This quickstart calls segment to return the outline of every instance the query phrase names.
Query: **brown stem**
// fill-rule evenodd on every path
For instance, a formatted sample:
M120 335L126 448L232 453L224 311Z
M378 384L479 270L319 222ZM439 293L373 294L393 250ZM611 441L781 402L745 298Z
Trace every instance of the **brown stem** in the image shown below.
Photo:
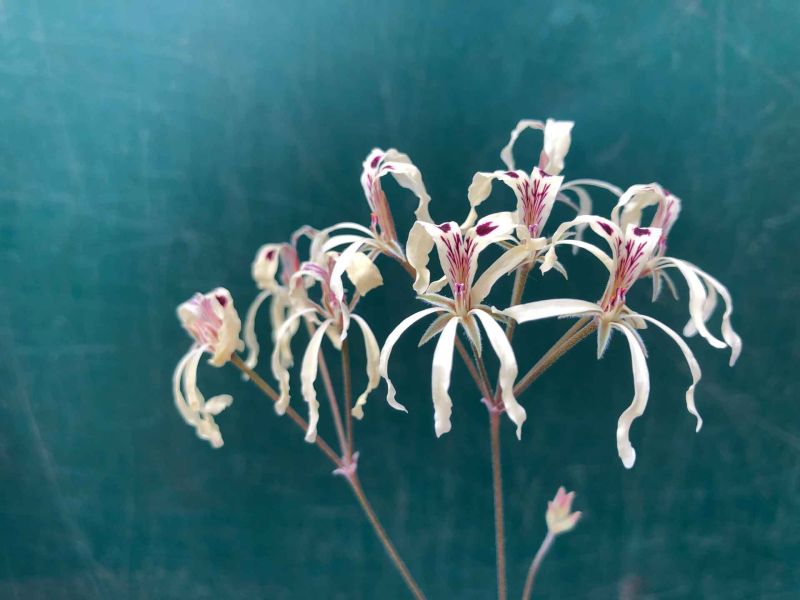
M353 434L352 405L352 387L350 361L349 343L349 339L345 339L342 344L341 353L341 359L342 373L345 401L346 429L346 438L347 442L346 455L348 461L352 460L353 448L354 443Z
M597 324L595 320L588 322L590 318L586 317L581 319L577 322L542 356L516 385L514 389L515 395L519 395L523 392L544 372L565 354L569 350L596 330Z
M416 600L425 600L425 597L418 585L410 573L406 565L395 548L383 527L364 493L357 475L354 473L346 478L349 484L372 526L377 536L383 544L384 548L392 561L404 580L409 590Z
M555 540L555 536L552 532L548 531L529 568L522 596L522 600L530 600L533 588L535 577L545 556Z
M497 583L497 594L498 600L506 600L507 596L504 523L500 438L499 435L500 415L497 411L489 410L490 424L493 481L494 513Z
M344 462L323 439L319 434L314 442L345 478L353 490L359 503L369 520L376 534L382 543L394 565L401 575L413 596L418 600L425 600L424 596L402 560L367 499L356 474L352 461ZM279 394L262 378L255 372L244 364L238 354L232 354L231 363L241 370L262 392L275 402L279 401ZM287 407L286 413L298 426L303 431L307 431L308 423L291 407Z
M231 363L239 369L263 392L276 403L279 399L279 395L267 382L251 369L245 365L238 354L233 354L231 358ZM338 468L342 468L342 463L340 459L328 444L324 440L320 435L316 435L315 443L320 449L331 461ZM290 405L286 410L286 414L296 423L301 430L305 432L308 428L308 424Z

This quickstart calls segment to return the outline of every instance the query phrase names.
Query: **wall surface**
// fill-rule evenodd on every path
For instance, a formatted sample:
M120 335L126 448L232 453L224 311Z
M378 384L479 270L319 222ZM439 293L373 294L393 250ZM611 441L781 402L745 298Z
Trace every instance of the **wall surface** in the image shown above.
M576 491L584 519L573 533L558 541L539 578L541 598L797 598L800 593L800 462L798 360L800 132L800 5L792 1L583 2L473 3L295 2L20 2L0 1L0 476L0 596L11 598L405 598L405 591L343 483L292 425L231 368L201 367L201 386L209 393L231 391L237 402L218 419L227 444L217 451L196 438L174 410L170 388L172 369L189 344L174 315L174 306L194 292L225 284L243 309L255 294L248 267L259 244L286 239L297 226L370 219L358 180L362 159L373 146L396 147L410 154L424 174L436 220L463 218L471 173L500 167L498 153L517 119L553 116L577 121L566 176L603 178L622 185L659 180L684 199L684 211L671 239L669 252L700 264L729 286L735 299L734 323L746 344L737 367L701 340L690 341L704 369L696 400L706 422L698 435L682 400L690 377L679 351L653 328L646 332L653 383L650 405L631 433L640 455L633 471L621 468L614 443L615 422L633 394L627 347L616 337L602 362L586 342L545 375L523 400L530 416L521 443L503 423L509 565L513 598L544 531L544 505L560 483ZM362 479L388 529L431 598L489 599L494 592L494 557L486 413L460 365L455 370L453 431L437 440L433 434L429 376L432 348L407 340L399 345L391 368L409 415L390 410L377 390L358 429ZM418 306L400 268L384 261L387 284L360 305L381 339ZM570 280L535 275L526 298L598 297L604 278L589 256L568 257ZM519 363L529 365L565 327L555 322L520 327ZM629 302L681 328L688 294L650 306L648 282L631 292ZM412 198L395 186L387 186L403 223L408 228ZM520 146L520 156L536 152L533 135ZM498 190L496 207L509 206L510 196ZM598 211L608 212L612 200L598 197Z

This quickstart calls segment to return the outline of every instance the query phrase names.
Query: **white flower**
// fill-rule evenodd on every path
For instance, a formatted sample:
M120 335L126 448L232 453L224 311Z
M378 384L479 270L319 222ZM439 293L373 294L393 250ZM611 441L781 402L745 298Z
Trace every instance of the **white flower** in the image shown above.
M343 293L341 297L333 291L332 283L335 278L340 259L336 253L323 251L325 244L314 238L311 253L315 260L303 262L289 280L288 288L297 299L292 305L293 311L280 326L275 334L275 343L271 360L272 371L279 384L279 399L274 406L279 415L285 412L290 400L289 370L282 358L281 347L293 334L301 320L314 324L313 332L304 353L301 369L301 392L309 410L309 425L305 437L306 441L313 443L316 439L319 406L314 385L317 377L319 356L323 339L326 335L336 349L340 349L347 334L352 319L362 332L366 348L366 368L368 380L366 389L358 398L352 408L352 415L359 419L363 417L363 407L369 394L379 383L378 367L379 345L369 325L360 316L352 314ZM320 293L318 300L312 299L308 293L309 289L315 283L319 285Z
M371 228L352 222L342 222L320 231L323 240L320 246L322 251L330 251L345 246L338 259L336 269L332 274L331 283L333 292L341 300L344 293L341 278L345 271L361 295L382 284L383 280L378 269L369 257L362 253L366 250L372 254L386 254L400 261L405 261L405 256L397 236L392 212L382 187L381 180L385 175L391 174L399 185L413 192L418 199L415 215L418 220L431 222L428 207L430 200L418 168L413 164L408 156L394 149L384 150L375 147L364 161L361 182L371 212Z
M731 354L729 364L734 365L741 351L742 341L732 327L731 316L733 311L732 298L727 288L712 276L688 261L666 256L668 236L681 211L681 202L679 198L657 184L632 186L622 195L612 212L612 219L622 227L631 224L638 226L642 223L644 209L655 205L651 226L660 228L662 233L655 252L642 273L653 278L653 301L657 299L664 280L671 289L673 294L677 298L675 287L667 272L669 268L677 269L687 282L689 293L689 308L690 318L683 331L685 336L690 337L698 333L715 348L731 347ZM716 307L718 297L722 298L725 306L722 317L721 333L722 341L713 335L706 326Z
M244 344L239 338L241 323L228 290L218 288L206 294L196 294L178 307L177 314L184 328L194 340L194 344L179 362L173 376L173 392L175 404L185 421L194 427L199 437L210 442L215 449L223 445L222 437L213 417L232 403L231 395L219 395L205 400L196 383L198 363L204 352L211 353L209 364L219 367L228 362L233 353L244 349Z
M526 255L516 249L503 254L474 282L480 252L489 245L507 239L515 226L509 213L498 213L482 219L463 233L456 222L449 222L438 225L418 221L409 240L409 260L418 273L415 289L423 300L434 305L405 318L388 336L380 355L380 374L387 382L387 401L393 408L406 411L395 399L395 390L388 375L388 363L393 347L404 331L417 321L429 315L438 315L421 339L421 345L439 334L432 365L432 394L436 435L440 436L451 429L452 402L448 392L457 326L461 325L477 353L481 352L480 324L500 361L499 381L502 401L506 412L517 427L517 435L521 436L521 427L526 417L525 412L515 399L513 389L518 370L514 353L502 329L482 302L498 279L516 268ZM428 255L435 244L445 277L429 285ZM435 293L448 284L453 295L452 299Z
M650 323L664 331L678 346L687 361L693 380L686 393L687 410L697 418L697 431L701 428L702 421L695 407L694 390L701 377L700 367L685 341L668 326L649 316L632 311L625 303L627 292L639 277L653 255L661 237L661 229L639 227L628 223L624 232L612 221L598 217L583 216L562 225L553 238L559 238L565 230L579 222L584 223L607 241L611 249L610 256L592 244L575 240L561 240L557 244L571 244L587 250L600 260L609 272L609 279L602 298L596 303L573 299L559 299L538 301L509 308L500 312L520 323L552 317L593 317L597 324L597 356L601 358L607 345L612 329L621 332L628 342L631 354L635 393L632 403L619 418L616 437L619 456L626 468L632 468L636 455L629 439L629 430L634 419L643 414L648 400L650 386L645 347L638 331ZM549 260L554 260L555 244L549 252L541 269L546 270Z

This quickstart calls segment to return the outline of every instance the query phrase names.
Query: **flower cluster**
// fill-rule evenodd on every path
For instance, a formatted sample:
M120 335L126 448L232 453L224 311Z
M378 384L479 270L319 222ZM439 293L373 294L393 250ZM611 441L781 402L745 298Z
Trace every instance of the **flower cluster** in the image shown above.
M215 447L223 443L213 417L232 402L228 395L205 401L195 385L199 356L208 351L213 365L219 366L247 347L246 366L253 370L259 361L258 311L268 301L271 330L271 372L280 389L275 411L284 415L291 400L290 372L294 365L292 345L303 325L308 335L300 367L301 395L308 408L307 442L315 442L320 409L315 388L326 339L333 351L341 351L354 322L365 345L367 387L345 411L362 419L367 396L385 379L388 405L404 411L389 375L391 353L403 333L422 318L433 318L418 344L436 339L430 380L435 434L441 435L451 430L452 400L449 393L453 357L457 348L476 376L482 398L491 410L507 414L520 438L527 413L514 393L519 369L511 341L515 325L553 317L575 317L597 334L597 358L601 358L614 331L622 334L630 350L634 389L633 401L617 420L617 451L625 467L632 467L637 456L628 436L632 422L644 412L651 387L642 332L650 324L671 338L685 357L692 380L685 394L686 408L702 423L693 398L702 372L684 337L700 334L712 347L729 349L731 366L736 360L743 344L731 325L732 303L728 290L716 279L688 261L668 255L669 236L681 211L681 200L656 182L623 188L597 179L565 180L563 173L571 141L573 122L521 120L500 155L504 168L476 173L468 189L465 219L434 221L430 214L431 200L419 170L407 155L396 150L373 149L364 160L361 181L370 217L362 223L345 222L321 229L302 227L286 242L264 244L252 263L252 277L260 291L246 313L242 342L239 321L229 293L222 289L196 296L179 307L177 314L195 342L175 372L174 398L184 419ZM557 254L562 245L591 253L608 272L608 283L593 299L547 298L521 303L524 278L520 278L520 294L500 309L486 302L494 286L504 276L537 268L544 274L554 268L566 277L567 267ZM403 318L381 346L357 308L361 299L383 282L379 261L389 259L401 263L413 278L410 288L427 307ZM679 272L688 286L688 321L681 335L664 323L628 305L631 288L641 279L652 279L652 301L656 301L665 282L677 299L677 287L670 274ZM543 132L542 148L530 171L517 168L513 149L520 134L529 129ZM505 212L479 214L497 180L512 189L517 202ZM416 198L415 222L405 238L399 237L395 220L397 197L410 194ZM609 192L617 199L606 216L595 215L591 189ZM494 387L481 359L485 338L500 363ZM560 202L577 213L572 219L552 225L553 206ZM719 335L712 332L709 324L721 299L723 305ZM403 190L393 191L391 202L382 185L389 174ZM487 265L481 264L481 253L493 247L495 258ZM600 239L596 241L583 238L589 230ZM430 265L433 249L439 265Z

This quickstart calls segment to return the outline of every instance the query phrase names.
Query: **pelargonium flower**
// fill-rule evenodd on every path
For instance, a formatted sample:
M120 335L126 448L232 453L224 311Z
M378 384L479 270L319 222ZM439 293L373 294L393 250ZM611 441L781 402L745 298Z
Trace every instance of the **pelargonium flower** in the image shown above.
M184 420L195 428L198 436L217 448L223 446L223 439L214 418L218 414L232 403L231 395L219 395L206 400L196 385L198 363L204 353L212 354L208 363L218 368L228 362L233 353L244 349L244 344L239 338L241 323L228 289L218 288L206 294L196 294L178 307L177 313L182 325L195 342L179 362L173 376L173 392L175 404Z
M729 364L733 367L741 351L742 344L741 339L732 327L731 316L733 311L732 298L727 288L715 278L692 263L666 255L668 236L681 211L681 202L679 198L656 183L634 186L622 194L612 212L612 219L622 227L631 224L639 226L642 221L644 209L652 206L656 209L649 226L660 228L662 233L655 251L641 274L653 278L653 301L660 295L662 280L667 282L674 296L678 297L675 287L666 270L672 268L678 270L687 282L689 293L689 308L690 318L683 330L685 336L690 337L698 333L715 348L731 347L731 354ZM721 333L723 340L719 339L710 332L706 325L716 307L718 297L722 298L725 306L722 317Z
M399 185L413 192L419 201L414 214L418 220L430 222L431 218L428 209L430 198L427 192L420 172L407 155L394 149L384 150L375 147L364 161L361 182L371 213L371 223L369 228L357 223L345 222L337 224L325 229L321 232L326 238L324 250L334 250L343 246L347 246L340 254L337 272L332 281L335 293L341 298L343 290L339 284L341 274L348 270L354 270L357 277L359 269L367 266L365 261L358 255L364 250L387 254L401 261L406 259L398 239L392 212L382 187L381 181L384 176L391 174ZM377 282L376 276L370 271L363 274L366 281ZM351 266L354 261L358 264Z
M692 383L686 391L686 408L697 418L697 431L703 425L694 401L694 390L701 377L701 370L691 350L681 336L663 323L651 317L634 311L626 305L626 295L651 259L661 238L661 229L641 227L628 224L624 231L612 221L600 217L583 216L561 226L565 229L578 222L586 223L596 233L606 240L611 249L611 256L591 244L574 240L564 240L559 243L571 243L587 250L602 262L609 272L609 279L602 297L597 303L567 298L538 301L512 307L500 312L520 323L554 317L592 317L597 323L597 356L601 359L613 329L624 335L630 348L635 392L632 403L619 417L616 437L619 456L626 468L631 468L635 461L636 453L629 439L629 431L633 420L642 415L648 400L650 386L645 347L638 331L651 323L666 333L676 344L684 355L692 376Z
M306 441L313 443L316 439L319 406L314 385L318 372L319 355L323 339L326 335L336 349L341 349L342 343L347 336L350 322L354 321L362 332L366 348L366 368L368 379L366 390L357 398L351 413L357 418L363 418L363 407L369 393L379 384L378 363L380 349L372 330L364 319L352 313L343 294L340 296L333 291L332 281L337 277L336 272L339 256L333 252L322 252L312 249L312 255L317 260L303 262L290 279L288 287L298 300L293 305L293 312L285 320L275 335L275 343L271 360L272 371L279 384L280 397L274 406L279 415L284 413L290 401L290 386L288 366L281 360L281 346L287 337L291 338L298 323L303 320L313 324L311 336L303 356L301 370L301 392L309 410L308 428L305 437ZM319 299L315 301L307 291L316 282L321 292ZM312 243L312 248L316 248L321 241L316 239Z
M291 309L293 297L288 287L291 277L300 266L295 244L279 243L263 244L258 250L251 266L252 277L260 291L248 309L245 317L244 338L248 351L245 363L251 370L257 364L260 348L255 329L255 322L257 314L264 301L271 297L270 312L270 320L273 342L276 342L276 334ZM282 362L291 367L292 359L290 344L291 336L284 336L281 346ZM278 278L279 264L282 272L280 282ZM297 328L297 323L292 332L292 336Z
M481 304L499 278L513 270L525 258L525 254L515 250L504 253L476 280L479 253L491 244L506 240L515 226L509 213L497 213L479 220L476 225L463 232L455 222L448 222L438 225L418 221L415 237L409 239L409 260L418 272L415 288L421 299L433 306L405 318L389 335L380 353L380 374L387 382L387 401L394 409L407 410L395 400L396 393L388 374L388 363L393 347L405 330L417 321L429 315L438 315L421 339L420 345L439 335L432 363L432 395L436 436L440 436L451 429L452 401L448 393L450 381L454 346L458 325L462 327L477 353L481 352L480 324L500 361L499 381L502 401L506 412L517 427L518 438L526 416L525 411L515 400L513 389L518 370L513 350L504 332L487 306ZM435 244L445 277L433 284L429 284L428 255ZM452 298L434 293L449 284Z

